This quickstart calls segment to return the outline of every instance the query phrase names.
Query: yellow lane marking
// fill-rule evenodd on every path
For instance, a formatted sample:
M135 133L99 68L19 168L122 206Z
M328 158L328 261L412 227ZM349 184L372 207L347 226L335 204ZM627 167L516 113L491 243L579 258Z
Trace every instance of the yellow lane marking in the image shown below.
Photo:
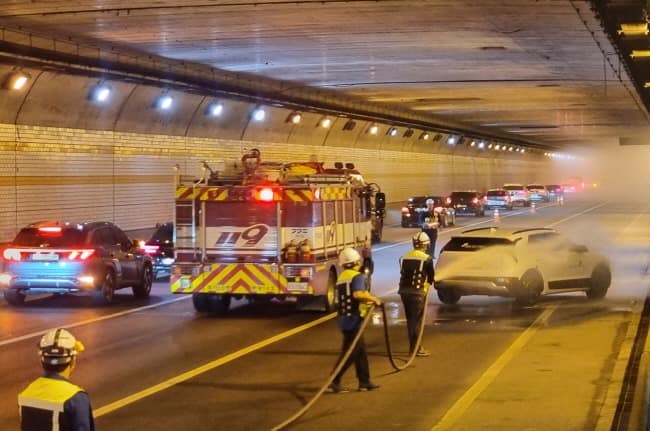
M69 329L89 324L132 314L138 312L159 307L191 298L191 296L185 296L176 298L145 306L139 307L116 313L110 314L95 318L89 319L75 323L65 325L61 325L54 328L48 328L9 339L0 341L0 346L6 345L32 338L41 336L48 331L59 328Z
M227 355L188 371L160 383L111 403L94 410L94 417L97 418L126 406L154 394L169 388L179 383L183 382L262 348L321 324L335 317L337 313L332 313L321 318L271 337Z
M459 399L447 412L439 422L433 427L431 431L441 431L451 429L476 399L496 378L510 361L536 333L543 324L558 307L557 305L545 310L510 346L485 372Z

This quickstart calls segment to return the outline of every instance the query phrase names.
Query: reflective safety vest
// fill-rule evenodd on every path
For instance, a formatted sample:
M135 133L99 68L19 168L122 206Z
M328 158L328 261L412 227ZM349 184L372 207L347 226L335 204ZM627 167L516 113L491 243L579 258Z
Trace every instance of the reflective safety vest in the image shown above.
M71 430L71 424L67 423L67 419L64 414L64 404L76 394L83 391L83 389L66 380L44 377L40 377L33 382L23 391L18 395L18 402L20 410L21 420L21 429L24 431L44 430L63 431Z
M338 316L361 316L359 308L359 301L355 298L351 289L351 283L355 276L360 275L360 272L352 269L345 269L340 275L336 284L338 304Z
M425 265L427 261L431 261L431 256L421 250L415 249L403 256L400 260L400 279L398 293L427 293L429 286L427 282L427 275L425 271Z

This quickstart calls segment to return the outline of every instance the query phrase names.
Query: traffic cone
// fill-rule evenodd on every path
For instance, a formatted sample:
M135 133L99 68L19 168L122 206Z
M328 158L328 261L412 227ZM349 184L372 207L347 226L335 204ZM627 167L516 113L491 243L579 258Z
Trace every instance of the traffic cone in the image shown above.
M531 213L536 213L536 204L537 203L533 202L531 204Z
M494 209L493 218L495 223L499 223L500 219L499 214L499 209L497 208Z

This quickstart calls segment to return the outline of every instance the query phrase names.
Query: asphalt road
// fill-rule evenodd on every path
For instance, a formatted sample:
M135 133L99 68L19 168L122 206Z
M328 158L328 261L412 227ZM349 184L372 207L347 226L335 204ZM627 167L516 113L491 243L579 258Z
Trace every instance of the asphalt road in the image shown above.
M417 359L411 368L396 374L387 360L379 314L366 332L373 381L382 387L376 391L325 395L290 429L305 430L407 429L412 430L574 430L609 429L629 351L647 289L649 216L641 206L599 202L594 195L569 197L564 206L539 205L534 212L527 208L501 213L498 224L527 227L551 226L611 258L614 278L606 299L592 302L581 293L547 297L532 307L515 307L510 299L483 296L463 297L457 306L442 306L433 292L430 297L423 343L433 355ZM0 430L18 429L16 394L41 372L35 348L39 336L50 327L67 326L87 345L72 379L90 392L99 430L267 430L289 417L311 397L326 379L339 353L340 335L330 314L295 311L293 303L249 304L239 301L225 318L196 315L188 297L169 295L166 283L157 282L149 301L135 301L126 290L112 307L95 307L84 297L43 297L30 300L19 309L0 302ZM410 236L417 230L400 228L394 211L382 243L374 247L376 263L372 291L385 299L391 338L397 353L406 351L406 330L396 289L398 276L398 257L410 248ZM494 225L490 212L486 217L458 217L459 226ZM462 226L443 231L438 238L439 249ZM354 369L348 371L343 384L355 390Z

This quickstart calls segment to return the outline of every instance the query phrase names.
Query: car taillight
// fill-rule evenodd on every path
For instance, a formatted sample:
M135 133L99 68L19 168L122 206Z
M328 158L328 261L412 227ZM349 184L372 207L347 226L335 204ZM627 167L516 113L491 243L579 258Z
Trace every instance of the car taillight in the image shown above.
M402 207L401 209L401 213L407 215L411 212L409 210L408 207Z
M5 249L3 253L3 258L8 261L20 261L21 259L21 254L20 250L16 249L14 249L8 248L10 249Z
M451 204L452 201L450 197L447 197L446 199L446 203L449 204Z
M140 247L143 251L144 253L152 255L157 253L159 251L160 247L161 246L155 245L149 245L145 244Z
M62 227L60 226L43 226L38 228L39 235L46 236L54 237L61 236L62 232Z
M70 250L67 256L67 259L73 261L83 261L87 259L92 256L95 252L95 250L93 249L82 249L78 250Z
M479 199L475 197L475 198L472 199L472 203L477 204L478 204L479 200Z

